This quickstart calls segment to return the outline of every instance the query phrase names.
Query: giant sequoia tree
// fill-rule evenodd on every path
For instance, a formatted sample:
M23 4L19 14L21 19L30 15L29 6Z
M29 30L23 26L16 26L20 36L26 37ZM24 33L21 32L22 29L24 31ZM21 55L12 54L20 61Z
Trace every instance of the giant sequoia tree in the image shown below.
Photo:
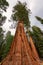
M28 9L26 8L26 3L25 4L23 3L23 4L21 2L18 2L18 4L14 6L13 14L12 15L13 20L19 21L17 29L16 34L15 34L14 41L12 42L11 48L8 55L7 55L7 57L2 61L2 63L1 63L2 65L6 65L7 64L8 65L8 64L11 64L11 65L13 64L14 65L18 64L19 65L23 64L23 65L31 65L31 64L34 65L37 64L37 65L40 65L39 59L38 56L37 57L36 51L33 42L32 42L32 39L30 40L31 42L29 42L29 44L28 44L28 40L24 31L24 26L26 26L26 29L28 29L30 27L30 22L29 22L28 14L30 12L30 9L28 13ZM6 48L8 50L8 47ZM24 23L22 24L22 23ZM24 26L23 25L24 24ZM8 36L9 37L9 35ZM5 50L5 51L7 51ZM34 54L34 55L33 55Z
M26 3L22 3L19 1L13 8L13 10L12 19L17 22L19 21L22 22L23 21L24 26L25 26L27 31L26 32L28 35L30 32L31 37L32 36L35 43L36 47L37 48L40 55L41 56L43 56L43 53L41 49L42 49L43 45L42 42L43 44L43 33L40 28L39 28L35 26L32 27L33 32L32 33L29 29L30 25L29 17L30 11L31 10L26 7ZM43 19L39 18L41 17L36 16L36 17L39 22L40 20L42 24L43 23Z

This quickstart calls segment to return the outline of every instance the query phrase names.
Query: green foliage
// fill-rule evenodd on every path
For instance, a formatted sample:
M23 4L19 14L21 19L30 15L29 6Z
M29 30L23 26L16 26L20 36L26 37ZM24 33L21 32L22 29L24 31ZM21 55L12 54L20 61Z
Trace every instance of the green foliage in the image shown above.
M0 0L0 25L2 25L2 24L6 19L6 17L4 16L2 16L2 12L5 11L6 11L7 7L9 6L8 2L5 0Z
M5 12L7 8L7 6L9 6L8 2L5 0L0 0L0 9L4 10Z
M1 15L0 13L0 26L2 26L6 19L6 17Z
M2 28L1 27L5 21L6 19L6 17L2 15L3 11L6 11L8 5L9 5L7 1L5 0L0 0L0 62L2 59L2 53L5 47L4 42L4 36L3 32L4 32Z
M41 17L37 16L35 16L37 20L41 22L42 25L43 23L43 19Z
M0 62L1 60L1 55L3 46L4 48L3 44L4 40L3 38L4 34L3 36L3 31L1 27L0 28Z
M19 0L18 2L13 8L13 10L12 19L18 21L23 21L24 25L30 27L30 23L29 19L30 9L29 10L26 6L26 3L21 3Z
M6 56L10 48L13 38L13 37L9 31L6 35L5 41L4 42L1 47L1 52L0 57L0 61L4 59Z
M35 40L35 43L38 50L40 57L43 58L43 31L40 30L40 28L37 28L37 27L34 28L33 26L33 30L35 31L35 34L34 35L35 38L34 39ZM35 16L38 21L41 22L41 24L43 24L43 19L38 16ZM34 29L36 29L34 30ZM36 30L36 31L35 30Z

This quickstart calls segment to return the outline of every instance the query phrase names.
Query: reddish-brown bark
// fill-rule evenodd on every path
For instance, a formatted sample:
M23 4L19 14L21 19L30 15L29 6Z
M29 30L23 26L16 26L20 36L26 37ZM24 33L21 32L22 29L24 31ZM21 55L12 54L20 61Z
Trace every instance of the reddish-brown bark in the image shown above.
M36 49L32 39L32 37L30 37L30 43L32 50L32 54L33 52L34 56L37 60L38 61L40 61L40 59Z
M36 54L37 52L36 49L32 49L35 48L30 46L31 45L30 43L31 43L34 44L31 42L29 43L27 37L25 31L24 33L24 28L23 24L19 22L17 28L15 36L13 42L12 42L10 50L8 54L4 60L2 61L1 65L40 65L40 62L38 61L39 59L38 55ZM36 52L34 52L35 50ZM32 45L32 46L33 46L34 45ZM38 60L37 61L37 59L38 59Z

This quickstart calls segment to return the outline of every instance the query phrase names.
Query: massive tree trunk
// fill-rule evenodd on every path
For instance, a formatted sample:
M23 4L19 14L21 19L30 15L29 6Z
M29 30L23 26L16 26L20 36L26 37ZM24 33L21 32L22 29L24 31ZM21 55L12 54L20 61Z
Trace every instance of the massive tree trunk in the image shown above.
M10 50L7 56L6 56L6 58L2 61L1 65L40 65L40 62L39 61L37 61L37 58L36 59L34 54L36 54L35 52L34 54L32 53L33 51L30 45L30 43L32 43L32 42L28 42L28 40L25 32L24 32L24 26L23 26L23 23L20 23L19 21L18 26L17 26L17 29L12 43L12 42ZM34 55L34 58L33 55ZM35 50L36 51L36 50Z

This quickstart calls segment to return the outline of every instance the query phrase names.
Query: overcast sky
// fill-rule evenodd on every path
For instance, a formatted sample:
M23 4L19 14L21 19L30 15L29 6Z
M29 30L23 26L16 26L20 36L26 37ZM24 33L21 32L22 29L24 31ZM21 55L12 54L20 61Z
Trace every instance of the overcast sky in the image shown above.
M43 0L6 0L9 2L9 6L6 13L4 11L4 15L6 15L7 19L5 24L3 25L3 29L7 31L9 30L13 32L11 33L14 34L15 33L15 29L9 29L9 25L10 27L12 23L7 21L9 20L10 19L12 12L13 6L18 2L16 1L26 2L27 3L27 7L30 8L30 9L32 13L30 17L31 25L31 26L35 25L40 26L40 27L43 31L43 27L35 18L35 16L39 16L43 18Z

